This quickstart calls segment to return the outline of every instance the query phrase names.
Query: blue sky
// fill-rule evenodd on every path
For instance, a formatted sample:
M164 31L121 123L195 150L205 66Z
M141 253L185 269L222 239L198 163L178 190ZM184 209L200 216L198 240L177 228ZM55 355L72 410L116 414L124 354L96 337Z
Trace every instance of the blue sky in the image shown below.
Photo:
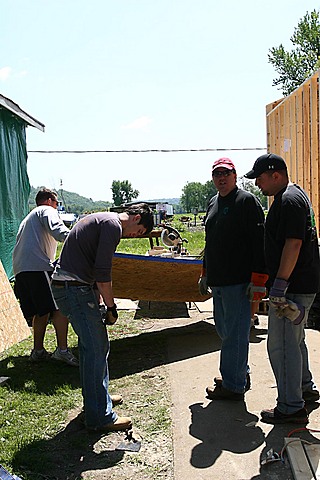
M46 125L45 133L30 127L27 131L27 150L105 150L266 148L265 105L283 96L271 83L277 75L267 60L268 49L281 43L291 50L290 38L299 20L309 11L320 8L319 3L307 0L251 0L218 2L214 0L66 0L2 0L0 38L0 93L18 103L20 107ZM65 189L98 200L111 200L111 185L113 180L129 180L140 193L139 199L179 197L186 182L205 182L211 178L211 165L217 158L228 156L235 162L239 176L244 174L263 151L213 151L176 153L42 154L28 152L28 171L31 184L36 187L40 185L59 189L61 178Z

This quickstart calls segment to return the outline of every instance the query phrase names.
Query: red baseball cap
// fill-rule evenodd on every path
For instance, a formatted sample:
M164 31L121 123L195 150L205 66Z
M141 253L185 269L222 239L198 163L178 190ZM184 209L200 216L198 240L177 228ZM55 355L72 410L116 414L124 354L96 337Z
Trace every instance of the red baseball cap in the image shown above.
M228 158L220 158L213 163L212 170L213 171L219 167L228 169L229 170L236 170L234 165L232 161Z

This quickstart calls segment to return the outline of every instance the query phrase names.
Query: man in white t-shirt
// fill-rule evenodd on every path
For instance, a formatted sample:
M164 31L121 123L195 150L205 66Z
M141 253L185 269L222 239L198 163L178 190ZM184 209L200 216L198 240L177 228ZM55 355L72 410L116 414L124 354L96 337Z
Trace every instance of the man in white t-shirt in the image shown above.
M78 366L78 360L67 347L68 319L60 313L53 297L51 289L50 280L54 268L53 263L55 259L57 245L57 241L64 242L70 232L57 213L57 195L54 191L47 189L41 189L36 196L37 207L32 210L20 224L13 253L13 268L15 276L15 285L14 290L17 297L20 301L20 306L26 319L32 318L32 322L34 341L34 346L30 356L30 361L41 361L51 357L73 366ZM50 314L56 332L57 342L57 348L51 356L44 348L44 338Z

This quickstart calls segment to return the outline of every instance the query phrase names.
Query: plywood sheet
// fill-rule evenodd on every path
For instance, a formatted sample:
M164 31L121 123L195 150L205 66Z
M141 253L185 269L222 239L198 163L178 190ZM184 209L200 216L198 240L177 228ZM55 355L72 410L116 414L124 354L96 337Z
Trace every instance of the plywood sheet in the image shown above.
M299 87L280 102L271 103L266 106L267 122L267 141L268 151L283 156L286 160L291 181L295 182L305 189L311 200L313 206L318 232L320 228L320 209L319 205L320 193L320 131L319 126L320 96L319 92L320 86L320 70L318 70Z
M0 260L0 353L11 346L27 338L30 334L30 329L27 324L6 274Z
M176 259L138 255L124 254L119 253L114 255L112 271L112 277L113 293L116 298L129 298L133 300L161 301L174 302L203 302L211 296L201 296L198 290L198 282L201 271L202 260L181 259L181 260Z

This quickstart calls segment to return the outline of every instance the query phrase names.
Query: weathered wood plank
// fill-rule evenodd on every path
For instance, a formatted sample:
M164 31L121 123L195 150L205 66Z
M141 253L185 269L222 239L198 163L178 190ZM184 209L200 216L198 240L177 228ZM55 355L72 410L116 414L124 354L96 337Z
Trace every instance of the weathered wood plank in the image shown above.
M316 479L319 480L320 478L320 444L316 444L312 445L304 444L304 448L307 454L309 461L310 462Z
M297 438L285 438L284 440L286 448L287 453L291 467L293 475L295 480L315 480L315 478L309 464L307 456L301 442L301 439Z
M30 335L30 330L20 308L19 304L15 296L7 276L0 260L0 352L21 341Z
M280 101L271 103L266 106L267 128L267 145L268 151L283 156L287 162L291 180L297 183L306 190L312 202L318 231L320 227L320 116L320 85L319 81L320 70L318 70L292 93Z

